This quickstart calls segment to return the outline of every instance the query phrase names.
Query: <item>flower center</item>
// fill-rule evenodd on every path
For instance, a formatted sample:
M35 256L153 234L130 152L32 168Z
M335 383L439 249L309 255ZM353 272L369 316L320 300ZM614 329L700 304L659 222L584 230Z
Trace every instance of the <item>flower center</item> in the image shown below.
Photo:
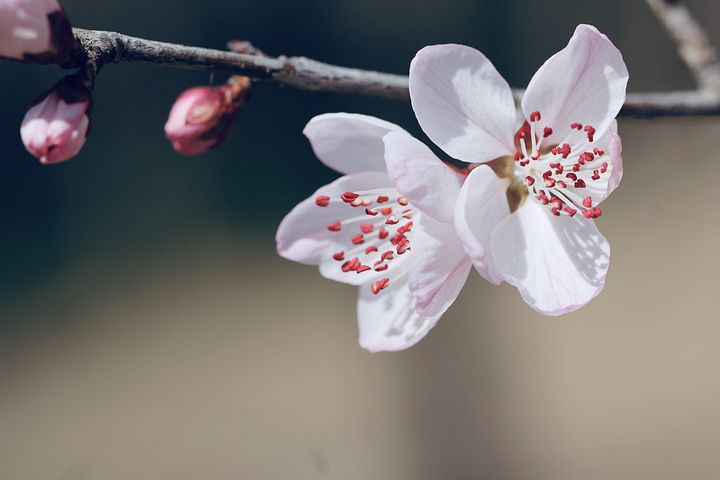
M544 127L543 132L537 132L535 126L541 119L541 112L533 112L530 116L530 121L525 123L518 131L516 137L517 152L512 160L512 174L508 175L513 181L508 193L508 199L512 210L514 200L517 208L526 196L549 207L555 216L568 215L572 217L579 211L587 218L598 218L602 213L590 195L581 194L591 183L607 180L609 165L604 151L595 146L595 130L593 126L574 123L570 125L570 132L563 141L556 145L543 148L543 142L554 133L552 127Z
M318 196L315 200L316 205L322 208L327 207L333 202L350 209L357 209L357 215L347 217L343 220L337 220L327 226L328 230L338 235L339 242L348 245L345 249L328 254L337 262L340 270L349 275L367 274L365 272L387 272L397 256L405 254L410 248L410 235L413 225L412 218L414 212L407 199L399 195L393 190L366 190L368 191L346 192L334 199L327 196ZM389 285L390 277L384 276L371 284L372 293L377 294Z

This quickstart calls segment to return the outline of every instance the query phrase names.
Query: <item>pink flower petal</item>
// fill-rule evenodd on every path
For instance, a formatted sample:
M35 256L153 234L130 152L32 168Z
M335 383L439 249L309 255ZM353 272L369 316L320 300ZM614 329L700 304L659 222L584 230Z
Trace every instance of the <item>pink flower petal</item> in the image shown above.
M436 157L428 147L421 142L405 132L398 131L387 134L384 139L385 145L385 156L389 175L395 183L397 190L409 199L413 206L428 215L444 222L452 222L455 204L462 182L462 176L453 170Z
M559 315L573 311L585 305L603 290L610 257L610 247L593 222L578 216L553 216L547 208L535 202L527 200L518 210L501 221L493 231L491 244L494 267L502 274L505 281L517 287L526 303L539 312L546 315Z
M363 214L362 208L354 208L339 199L343 192L362 190L393 189L392 183L387 174L378 172L365 172L344 176L318 190L299 204L283 219L276 234L277 250L282 257L305 264L319 265L321 274L326 278L354 285L360 285L378 278L386 273L369 271L359 274L352 272L343 272L341 268L342 262L332 258L333 253L346 250L352 245L351 238L358 234L360 224L366 221L368 217ZM402 270L410 255L400 255L391 262L393 270ZM319 207L316 202L319 196L328 196L331 200L326 207ZM339 220L343 226L339 231L331 231L327 227Z
M500 284L503 279L495 269L491 252L491 236L494 228L504 219L511 215L507 200L507 189L510 182L506 179L500 179L490 167L482 165L472 171L463 185L457 201L455 221L455 228L465 250L479 273L491 283Z
M417 53L410 66L410 94L413 108L421 126L430 139L452 157L467 162L485 162L514 152L513 138L516 115L511 89L487 58L477 50L465 46L449 44L425 47Z
M418 315L415 311L415 299L408 288L407 277L392 279L387 288L378 294L373 294L369 285L360 286L357 308L359 331L359 345L370 352L397 351L411 347L423 338L435 325L441 316L437 315L425 317Z
M434 315L441 315L450 307L457 297L465 284L472 264L455 232L453 224L440 222L422 213L415 222L412 241L413 257L409 269L410 289L417 300L417 312L423 316Z
M382 139L388 132L397 130L404 131L398 126L374 117L359 114L339 113L331 113L317 116L310 120L303 132L311 143L316 156L329 167L343 174L371 171L385 172L384 147Z
M570 130L570 125L577 122L585 126L589 125L595 128L597 137L602 136L624 103L626 87L629 76L621 54L608 38L594 27L587 25L579 25L566 47L546 61L540 68L530 82L522 102L522 109L527 120L533 112L540 111L542 119L537 123L536 131L542 132L546 126L553 129L553 134L547 138L547 145L556 144L562 141Z

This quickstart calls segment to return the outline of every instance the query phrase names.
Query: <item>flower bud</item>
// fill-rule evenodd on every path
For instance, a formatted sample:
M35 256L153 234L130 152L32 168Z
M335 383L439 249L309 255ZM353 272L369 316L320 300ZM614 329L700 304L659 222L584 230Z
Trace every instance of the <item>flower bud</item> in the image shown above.
M64 78L51 89L40 96L26 114L20 130L22 140L27 150L44 164L50 164L62 162L76 156L85 142L90 124L90 114L92 103L90 90L86 85L82 77L76 74Z
M166 137L172 142L174 150L184 155L194 155L202 153L218 145L226 139L237 115L238 110L245 102L250 86L250 78L239 76L233 76L226 84L218 87L194 87L183 92L177 99L170 112L165 128Z
M63 8L54 0L0 0L0 56L15 59L29 61L37 63L61 63L69 57L75 46L75 40L69 20Z

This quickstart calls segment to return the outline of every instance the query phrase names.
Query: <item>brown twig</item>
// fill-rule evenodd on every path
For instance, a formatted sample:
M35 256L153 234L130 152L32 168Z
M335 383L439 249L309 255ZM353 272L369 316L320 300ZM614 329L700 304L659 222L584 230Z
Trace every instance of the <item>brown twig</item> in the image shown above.
M256 80L270 81L304 90L334 92L405 100L409 99L407 76L335 66L303 57L273 57L216 50L141 39L114 32L75 29L74 31L78 41L74 56L62 66L68 68L79 68L91 63L98 69L109 63L132 62L146 62L181 68L220 71L247 76ZM720 90L706 89L695 91L629 94L620 115L648 117L704 115L720 115ZM523 90L513 90L517 99L521 98Z
M716 92L720 92L720 66L715 48L711 44L707 34L682 1L678 0L645 0L649 6L676 44L679 55L694 77L698 85L699 89Z

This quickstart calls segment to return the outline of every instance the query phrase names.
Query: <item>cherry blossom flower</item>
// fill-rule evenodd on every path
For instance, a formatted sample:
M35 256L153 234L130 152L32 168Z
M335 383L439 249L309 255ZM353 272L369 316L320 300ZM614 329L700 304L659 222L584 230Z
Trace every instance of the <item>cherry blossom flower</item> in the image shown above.
M59 63L66 59L72 51L75 41L67 15L63 9L56 0L0 0L0 56L22 60L30 60L40 63Z
M91 92L80 75L71 75L62 79L51 89L40 96L24 117L20 131L22 140L27 150L44 164L52 164L65 161L78 154L85 142L90 124L90 113L92 105Z
M521 103L521 116L517 115L510 87L482 53L462 45L433 45L420 50L410 66L410 94L415 115L427 136L450 156L469 164L470 172L459 193L453 219L458 235L476 269L494 285L505 281L517 287L527 304L545 315L558 315L581 308L603 289L610 258L610 246L592 221L602 213L598 205L617 187L622 175L621 143L614 120L624 102L628 73L621 55L609 39L592 26L579 25L566 48L550 58L532 78ZM394 133L385 138L391 157L412 156L418 142ZM406 182L415 183L416 197L400 189L414 203L439 186L412 180L414 172L408 168Z
M276 236L278 253L288 259L307 264L318 265L321 276L360 287L357 308L360 346L371 351L394 351L410 347L423 338L452 303L465 282L471 266L454 231L452 220L454 198L444 202L442 195L446 191L458 197L463 176L444 165L425 148L406 165L421 177L425 174L446 183L445 189L431 192L416 205L400 194L390 176L384 157L383 137L390 132L412 138L400 127L376 118L361 115L338 113L318 116L310 121L304 131L319 159L328 166L345 175L320 189L293 209L281 223ZM418 302L409 289L416 283ZM399 160L393 168L399 172L405 165ZM420 283L413 279L419 275Z

